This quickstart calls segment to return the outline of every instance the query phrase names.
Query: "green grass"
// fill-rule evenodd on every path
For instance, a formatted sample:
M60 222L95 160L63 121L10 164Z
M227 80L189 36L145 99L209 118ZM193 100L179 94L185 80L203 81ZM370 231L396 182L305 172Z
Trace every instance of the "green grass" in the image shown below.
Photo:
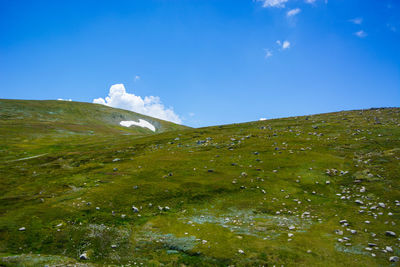
M146 266L226 266L230 265L241 266L389 266L389 256L400 255L399 238L386 236L384 231L391 230L400 236L400 207L394 202L400 199L400 109L394 108L342 112L192 129L160 121L164 128L155 134L135 128L120 128L117 123L105 123L110 114L125 112L98 105L55 101L45 101L46 105L36 101L24 102L1 101L0 106L7 106L7 112L0 111L1 156L0 173L0 252L4 255L0 264L11 266L76 262L98 265L111 264L142 264ZM52 123L43 113L57 108L68 109L68 115L59 118L63 124ZM28 125L20 120L21 114L10 110L25 110L34 118ZM355 199L361 199L367 208L363 214ZM86 119L82 110L99 109ZM367 251L368 243L375 243L380 248ZM79 254L87 252L89 260L79 260ZM342 227L339 220L348 220L349 227ZM390 245L394 251L385 253L381 250ZM326 169L336 169L337 173L326 174ZM132 212L132 205L140 209L139 213ZM356 230L358 234L351 234L346 228ZM351 241L337 242L347 236ZM334 230L343 230L343 235L336 234ZM385 208L377 206L380 202L385 203ZM106 119L100 119L104 110ZM25 227L26 231L17 231L21 227ZM199 139L208 141L198 144ZM85 128L78 131L77 125ZM340 199L347 195L351 199ZM92 131L92 135L82 133Z

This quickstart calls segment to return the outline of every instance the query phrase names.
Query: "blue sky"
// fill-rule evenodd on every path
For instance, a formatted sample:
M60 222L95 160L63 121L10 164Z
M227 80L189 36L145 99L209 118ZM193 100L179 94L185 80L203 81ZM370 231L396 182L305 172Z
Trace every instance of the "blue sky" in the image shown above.
M88 102L101 98L107 104L133 109L177 121L195 127L257 120L261 118L272 118L353 109L400 105L400 2L395 0L265 0L261 1L243 0L198 0L62 1L21 1L1 0L0 7L0 98L25 99L67 99ZM122 84L114 87L113 96L107 99L111 85Z

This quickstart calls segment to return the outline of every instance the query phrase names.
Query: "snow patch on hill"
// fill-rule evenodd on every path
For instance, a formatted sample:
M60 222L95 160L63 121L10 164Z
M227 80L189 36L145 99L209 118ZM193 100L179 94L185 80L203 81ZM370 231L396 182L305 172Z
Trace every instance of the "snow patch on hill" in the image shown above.
M145 120L141 119L139 119L139 122L131 121L121 121L120 124L121 126L128 127L132 126L132 125L150 129L150 131L151 129L154 133L156 129L152 124Z

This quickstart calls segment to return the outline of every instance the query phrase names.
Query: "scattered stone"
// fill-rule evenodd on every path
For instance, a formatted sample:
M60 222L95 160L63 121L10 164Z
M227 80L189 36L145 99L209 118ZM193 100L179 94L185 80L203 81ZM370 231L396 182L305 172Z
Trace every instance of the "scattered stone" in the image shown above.
M338 235L343 235L343 231L339 230L335 230L335 233Z
M133 206L132 207L133 212L138 213L139 211L139 209L137 207Z
M82 260L88 260L88 257L86 252L85 252L81 254L79 258Z
M386 231L385 233L387 236L396 237L396 233L392 231Z
M25 231L27 229L25 227L21 227L20 229L19 227L19 231Z
M389 258L389 261L392 262L399 262L399 260L400 260L398 256L393 256Z
M238 253L243 254L244 254L244 252L241 248L240 250L239 248Z
M359 200L355 200L355 203L362 205L364 204L363 201Z

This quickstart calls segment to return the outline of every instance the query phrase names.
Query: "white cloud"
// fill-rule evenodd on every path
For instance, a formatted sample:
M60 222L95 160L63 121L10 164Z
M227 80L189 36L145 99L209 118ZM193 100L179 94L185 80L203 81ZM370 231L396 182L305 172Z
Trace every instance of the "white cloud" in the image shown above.
M282 49L284 50L289 48L290 46L290 42L288 41L284 41L282 45Z
M363 18L353 18L355 19L351 19L350 22L355 23L353 24L361 25L363 21Z
M189 116L191 117L195 116L195 113L191 112L189 112Z
M313 4L317 1L315 0L305 0L306 3L311 4Z
M272 56L273 55L271 51L269 49L265 49L265 58L268 58Z
M265 118L260 118L259 121L264 121L268 119Z
M357 37L362 38L363 38L367 36L367 33L365 31L361 30L359 31L354 33Z
M281 8L285 7L285 3L289 1L287 0L256 0L259 2L263 2L263 7L267 8L268 7L274 7Z
M142 78L138 75L136 75L134 79L134 81L137 81L141 79Z
M59 98L56 100L61 101L72 101L72 99L65 99Z
M301 11L301 9L299 8L294 8L296 9L292 9L287 12L287 16L289 17L294 16L300 13Z
M106 99L100 98L94 99L93 103L101 104L112 107L124 109L139 113L161 119L169 121L176 123L181 124L182 122L181 118L173 111L173 108L165 108L161 101L159 97L151 96L146 96L143 98L134 94L127 93L125 88L123 84L116 84L111 86L108 96L104 98Z

